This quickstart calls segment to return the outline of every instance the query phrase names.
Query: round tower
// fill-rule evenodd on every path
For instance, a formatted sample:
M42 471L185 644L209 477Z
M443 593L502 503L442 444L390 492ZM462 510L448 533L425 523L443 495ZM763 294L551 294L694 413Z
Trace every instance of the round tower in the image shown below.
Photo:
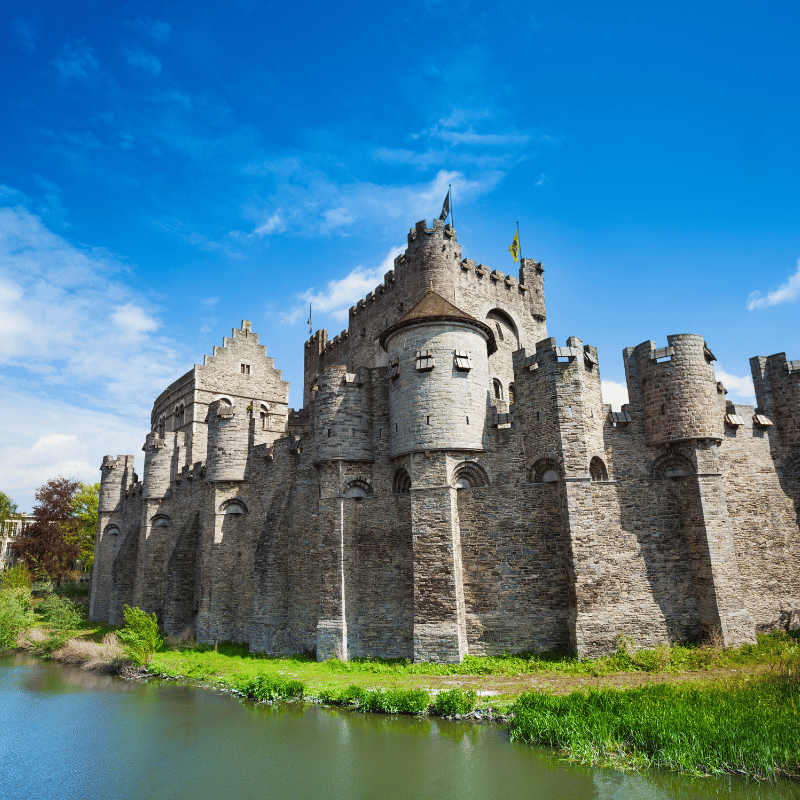
M315 408L314 447L315 461L343 460L348 461L373 461L371 426L370 390L368 385L362 385L361 372L349 373L344 365L334 365L323 372L319 377Z
M486 442L487 413L491 383L488 357L496 348L494 335L488 326L466 314L433 291L429 291L415 307L381 336L381 343L388 353L389 367L389 399L391 456L422 450L482 450Z
M133 479L133 456L118 456L116 460L112 455L105 455L101 467L101 474L100 489L98 501L98 514L111 514L119 508L128 485Z
M644 342L635 348L648 445L695 439L723 439L723 416L720 411L716 380L712 364L714 357L707 348L702 336L691 334L668 335L668 347L657 349L652 341Z
M172 448L167 444L167 440L160 438L157 432L153 431L147 435L143 450L145 454L144 459L142 490L142 498L147 499L164 498L170 486L172 452Z
M449 225L445 225L442 220L435 219L432 228L427 228L425 220L416 223L408 235L408 246L404 254L395 261L395 269L398 281L402 281L410 297L418 296L430 288L443 295L452 294L453 276L461 259L461 248L457 241L456 231Z
M223 398L210 404L208 414L208 434L206 472L205 479L210 482L221 481L240 481L244 479L248 453L249 425L247 414L240 411Z

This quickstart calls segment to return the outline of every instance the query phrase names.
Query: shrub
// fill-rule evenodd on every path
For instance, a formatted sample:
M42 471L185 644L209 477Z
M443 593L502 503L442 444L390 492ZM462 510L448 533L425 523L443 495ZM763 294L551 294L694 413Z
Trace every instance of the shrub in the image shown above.
M63 646L72 631L81 627L84 617L82 610L71 600L52 595L39 604L37 611L43 618L49 629L48 636L39 649L47 654Z
M14 647L19 633L27 627L33 624L34 619L31 610L31 594L29 588L8 588L0 591L0 650Z
M32 577L30 572L24 564L20 564L12 567L4 571L0 575L0 589L17 589L21 588L30 589L32 582Z
M53 592L53 585L51 581L47 580L40 580L31 584L31 591L33 595L37 596L49 594Z
M433 704L433 714L443 717L468 714L474 710L477 700L476 692L472 690L462 690L457 688L438 693Z
M123 648L124 657L139 667L148 665L154 652L160 647L163 641L159 631L156 615L147 613L137 607L132 607L125 605L123 613L126 626L117 632L117 637Z
M366 692L360 704L361 710L384 713L400 713L416 715L424 714L427 710L430 703L430 694L424 689L391 689L386 691L376 690Z
M257 700L302 699L305 692L305 686L303 681L287 679L280 676L271 676L262 674L253 679L247 679L238 685L238 690L247 696Z
M60 596L70 598L87 597L89 593L89 582L71 581L66 581L54 589L55 593Z

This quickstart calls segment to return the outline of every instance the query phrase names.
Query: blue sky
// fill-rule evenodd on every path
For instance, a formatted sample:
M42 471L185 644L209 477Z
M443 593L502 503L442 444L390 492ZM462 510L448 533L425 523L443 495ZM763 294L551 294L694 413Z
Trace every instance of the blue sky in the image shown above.
M800 359L800 254L798 9L791 3L474 2L330 3L48 3L6 4L0 18L3 115L0 139L0 393L6 412L0 434L0 488L28 509L36 487L59 473L95 481L103 454L140 453L154 397L248 318L300 403L307 302L314 300L315 328L344 329L348 307L377 284L416 220L437 217L448 182L453 184L455 220L463 255L510 273L508 245L519 220L524 255L544 261L549 333L562 341L572 334L599 348L607 401L622 400L622 349L650 338L664 346L669 333L703 333L734 401L753 403L748 357L781 352Z

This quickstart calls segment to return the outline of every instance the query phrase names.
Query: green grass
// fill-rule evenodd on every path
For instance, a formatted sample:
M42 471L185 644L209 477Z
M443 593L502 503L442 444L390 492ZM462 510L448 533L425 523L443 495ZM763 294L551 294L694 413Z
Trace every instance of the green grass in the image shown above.
M800 681L798 677L800 658L786 659L781 670L744 679L732 685L652 685L632 690L596 689L560 697L538 693L523 693L515 703L509 728L511 740L550 746L563 752L571 761L640 770L644 768L666 769L696 775L735 773L762 779L782 774L800 774Z

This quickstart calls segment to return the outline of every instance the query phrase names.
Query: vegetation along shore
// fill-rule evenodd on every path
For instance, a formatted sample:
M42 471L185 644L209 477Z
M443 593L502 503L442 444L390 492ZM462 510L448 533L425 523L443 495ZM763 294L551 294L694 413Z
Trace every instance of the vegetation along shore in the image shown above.
M134 608L126 610L126 624L118 629L85 620L85 588L77 584L33 584L20 568L4 573L0 590L0 649L19 648L50 659L127 676L173 679L232 692L264 702L287 700L328 704L358 711L433 715L473 721L498 721L507 725L511 740L552 747L567 760L625 770L666 769L694 775L730 773L761 780L800 779L800 630L759 635L757 644L725 649L713 641L700 645L675 645L637 651L633 641L621 637L615 655L581 661L560 653L467 657L459 664L412 663L404 660L361 659L316 661L312 653L280 658L249 652L246 646L225 642L209 645L196 643L188 630L184 636L162 639L154 617Z

